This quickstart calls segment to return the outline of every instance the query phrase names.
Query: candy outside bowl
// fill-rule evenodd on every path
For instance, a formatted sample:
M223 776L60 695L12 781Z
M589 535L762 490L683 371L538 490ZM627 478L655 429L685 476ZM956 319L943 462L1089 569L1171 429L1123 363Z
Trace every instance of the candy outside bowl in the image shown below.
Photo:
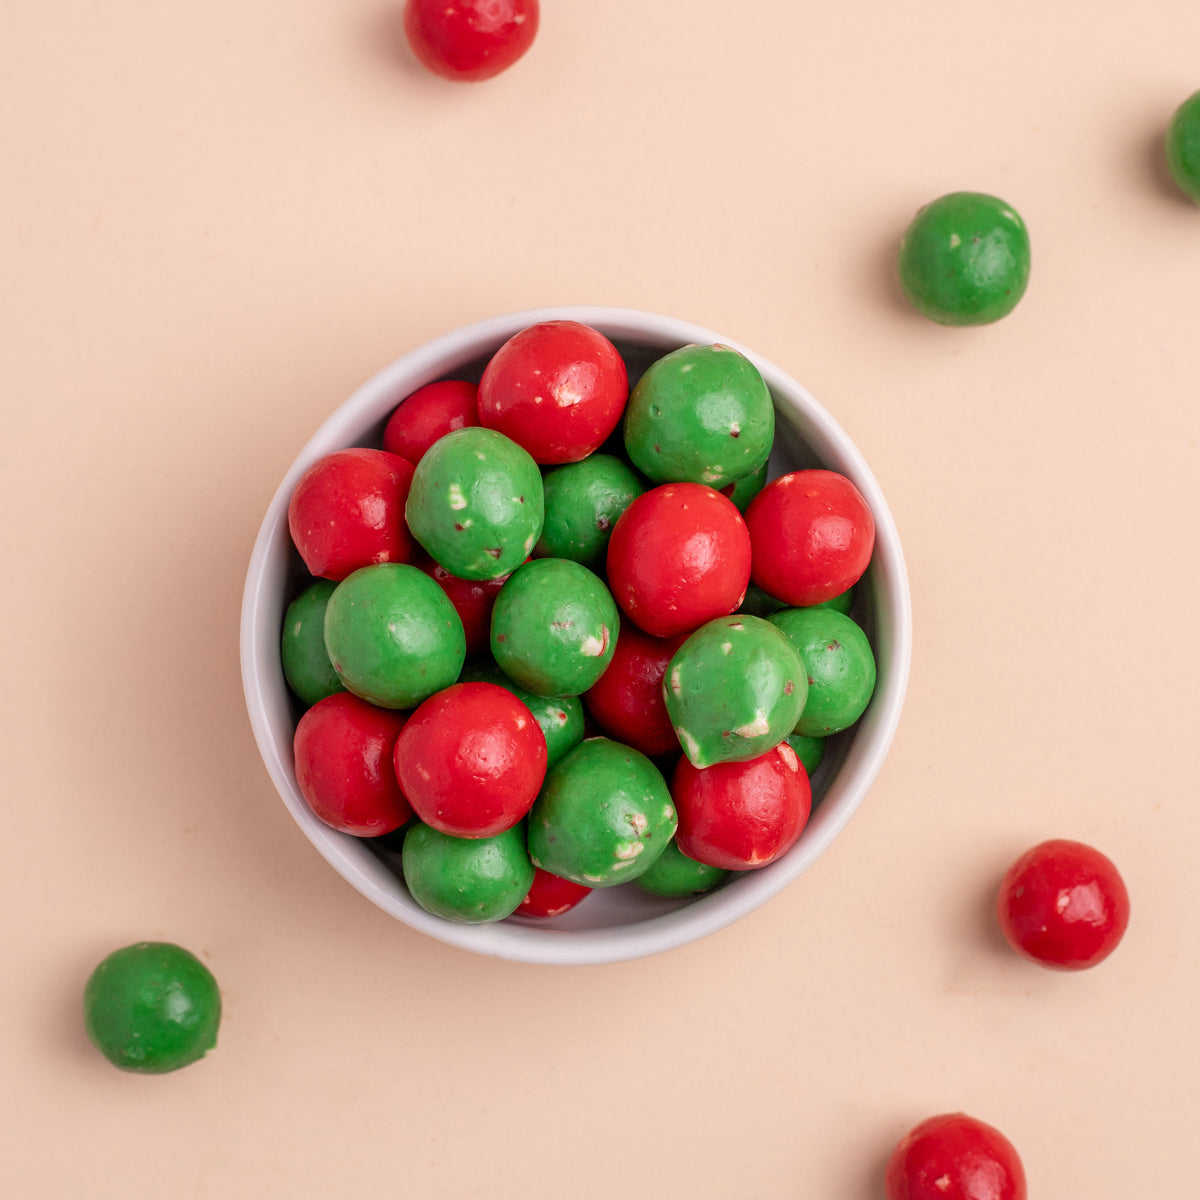
M835 420L808 392L772 363L731 339L668 316L620 308L579 306L528 310L481 321L437 338L387 365L338 406L298 455L270 503L253 548L245 586L241 618L241 670L250 721L268 773L293 818L326 861L365 897L410 927L460 948L509 960L545 964L597 964L647 956L693 942L747 915L796 879L827 848L862 802L884 761L902 710L911 656L911 603L900 541L882 491L861 454ZM539 321L579 320L603 333L622 351L633 382L653 360L684 345L721 343L744 353L763 374L777 410L776 435L768 476L819 465L850 477L867 501L877 524L874 557L855 594L855 616L873 642L878 679L871 704L857 725L831 739L824 759L813 775L813 813L801 837L786 855L765 868L737 875L717 891L689 900L661 900L632 885L596 890L574 910L550 920L513 917L490 924L457 924L426 913L410 896L402 880L368 842L333 830L313 815L298 789L294 775L293 734L301 709L285 682L279 657L284 609L308 577L290 540L287 517L289 498L300 476L316 459L343 447L379 445L384 424L396 406L419 387L442 378L478 379L489 357L513 334Z

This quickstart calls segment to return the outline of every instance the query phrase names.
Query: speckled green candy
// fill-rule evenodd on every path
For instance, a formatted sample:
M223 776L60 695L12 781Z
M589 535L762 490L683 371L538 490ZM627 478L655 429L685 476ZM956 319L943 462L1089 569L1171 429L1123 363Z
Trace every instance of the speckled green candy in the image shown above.
M457 923L472 924L499 921L515 911L531 887L535 873L525 847L525 830L523 822L493 837L467 839L450 836L418 822L405 835L401 858L405 882L414 900L429 913Z
M481 427L467 427L443 436L427 451L415 469L405 509L406 520L414 537L441 566L457 577L470 580L495 579L509 573L529 556L544 527L544 493L540 470L528 452L499 432Z
M807 773L811 777L824 757L825 747L825 739L821 737L816 737L792 733L786 739L799 758Z
M809 736L824 737L847 728L859 719L871 699L876 681L876 667L870 644L864 632L851 618L830 608L816 606L809 608L792 608L772 615L769 619L789 640L805 665L808 683L808 699L794 731Z
M653 362L631 392L623 424L627 455L636 467L655 483L686 481L721 488L757 470L768 457L774 437L774 410L768 389L756 367L736 350L718 345L688 345Z
M460 676L460 681L490 682L504 688L526 705L542 730L547 746L547 767L551 766L584 739L585 716L582 702L578 696L552 697L539 696L515 683L493 662L467 663Z
M673 840L654 863L635 881L639 887L652 894L666 898L680 898L696 896L712 891L732 874L729 870L698 862L684 855Z
M899 252L899 275L904 292L917 311L939 323L954 326L972 326L993 323L1011 312L1025 293L1030 271L1030 245L1026 226L1016 211L1002 200L983 193L959 192L945 195L920 209L903 237Z
M734 481L729 497L743 515L748 505L766 484L769 464L765 459L762 464L756 469Z
M1167 162L1172 175L1180 187L1191 200L1200 205L1200 90L1185 100L1175 112L1169 125L1165 139L1165 150Z
M542 790L529 815L528 848L534 865L584 886L599 888L630 882L650 868L674 837L678 817L665 779L649 759L636 750L606 738L590 738L570 752L548 772Z
M332 694L344 690L344 685L331 664L324 640L324 620L327 603L336 586L333 581L321 579L314 582L296 597L286 610L281 637L281 660L286 682L299 699L310 706Z
M498 666L516 683L541 696L569 696L582 694L597 681L613 657L619 625L617 606L603 582L583 565L563 559L535 559L518 568L501 588L494 604L491 629L491 649Z
M603 563L612 527L631 502L644 491L643 483L631 467L616 456L598 453L579 461L561 466L547 472L544 477L545 519L541 537L533 549L534 556L568 559L592 568Z
M196 1062L215 1046L221 1017L221 995L213 975L195 955L174 943L142 942L121 948L106 957L94 970L85 987L83 1001L85 1026L88 1036L109 1061L123 1070L148 1074L164 1074Z
M431 577L412 565L387 563L360 568L338 584L326 607L324 631L326 647L333 665L349 692L382 707L396 709L410 708L456 681L465 660L466 644L461 619L443 590Z
M664 696L668 714L688 760L697 767L756 758L780 743L795 727L805 706L807 687L804 665L789 641L769 621L745 614L711 620L686 639L669 663L664 681Z

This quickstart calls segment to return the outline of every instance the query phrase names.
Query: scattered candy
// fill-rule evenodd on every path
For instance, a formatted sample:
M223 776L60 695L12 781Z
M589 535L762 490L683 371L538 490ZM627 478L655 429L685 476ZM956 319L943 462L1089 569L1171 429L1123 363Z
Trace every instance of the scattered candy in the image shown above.
M961 1113L937 1115L919 1124L903 1137L892 1154L886 1168L885 1179L887 1200L1026 1200L1027 1194L1023 1165L1015 1149L1006 1137L990 1125Z
M408 0L405 11L405 30L410 45L419 61L433 73L453 81L476 82L492 78L510 67L528 51L536 35L539 22L539 0L435 0Z
M1175 112L1169 125L1165 139L1165 150L1167 162L1172 176L1189 198L1200 205L1200 90L1185 100Z

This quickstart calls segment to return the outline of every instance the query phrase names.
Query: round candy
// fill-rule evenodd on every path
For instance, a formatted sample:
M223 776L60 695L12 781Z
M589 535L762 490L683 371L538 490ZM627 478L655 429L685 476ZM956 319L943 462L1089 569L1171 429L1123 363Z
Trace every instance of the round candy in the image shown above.
M546 742L547 752L547 766L551 766L584 738L585 718L583 703L578 696L552 697L540 696L516 684L491 661L467 664L460 675L460 682L487 682L505 688L528 708L541 729Z
M358 568L377 563L410 561L414 546L403 516L413 474L412 464L397 455L374 449L355 448L334 452L319 459L300 478L289 501L288 520L291 537L310 574L339 581Z
M215 1047L221 1016L221 995L213 975L196 956L176 944L160 942L140 942L112 952L95 968L85 987L83 1000L85 1027L90 1040L112 1064L126 1071L152 1074L168 1073L197 1061Z
M534 556L570 559L592 568L603 565L613 525L629 505L644 489L637 475L626 463L613 455L593 454L579 462L563 465L547 472L544 478L545 520L542 535L534 549Z
M752 580L766 592L796 607L818 605L841 594L857 582L870 562L875 540L874 520L864 498L848 477L832 471L813 469L789 473L770 482L748 506L745 517L753 549Z
M702 863L688 857L679 849L677 842L671 842L656 861L635 881L638 886L651 894L665 898L680 898L696 896L712 891L731 875L728 870Z
M545 776L547 757L545 737L527 707L507 690L486 682L455 683L422 703L407 721L394 746L395 774L417 818L443 833L469 838L490 837L512 827L529 812Z
M479 425L475 384L460 380L444 380L426 385L410 395L394 410L384 428L382 439L383 449L403 457L415 465L435 442L447 434L461 428Z
M1007 315L1024 296L1030 272L1030 244L1025 224L1015 210L1002 200L986 194L961 192L945 195L920 209L905 233L899 249L899 271L902 288L916 310L938 323L955 326L971 326L991 323Z
M508 576L483 580L465 580L453 575L439 564L423 554L415 564L438 584L450 600L463 624L467 657L487 654L490 644L491 615L495 600Z
M775 598L767 593L755 583L751 581L738 611L741 614L757 616L765 618L787 606L784 602Z
M501 920L515 911L531 887L535 873L526 851L523 825L518 825L488 838L458 838L415 822L405 837L402 853L402 868L406 884L414 900L429 913L459 923L483 923Z
M612 659L603 674L583 696L588 711L605 732L615 740L630 746L652 758L679 752L679 743L665 705L662 685L668 664L687 635L681 634L668 638L656 638L644 633L627 621L622 621Z
M548 918L559 916L575 907L590 893L592 889L562 878L537 867L532 887L516 911L516 915L531 918Z
M817 769L824 756L825 750L825 739L821 737L816 737L793 733L788 735L786 740L798 757L810 779Z
M719 489L743 514L750 502L762 489L766 484L769 465L769 461L765 458L760 467Z
M819 606L805 609L786 609L769 617L770 623L783 632L797 652L805 666L808 688L805 705L795 731L811 737L824 737L847 728L858 720L870 701L876 682L876 665L869 641L860 627L849 617L829 607Z
M1109 956L1123 938L1130 918L1130 900L1125 884L1112 861L1091 846L1075 841L1058 839L1044 842L1027 851L1013 864L1003 878L998 899L998 915L1005 938L1018 953L1042 965L1062 970L1079 970L1095 966Z
M394 831L408 820L412 811L397 781L393 765L393 748L404 723L404 716L374 706L345 691L321 700L302 715L294 734L295 776L300 793L318 818L339 831L361 837L375 837Z
M1165 139L1165 149L1168 166L1174 179L1190 199L1200 205L1200 90L1185 100L1175 112L1169 125Z
M535 559L518 568L503 587L493 608L491 645L496 664L518 684L541 696L573 696L584 692L598 680L613 657L620 617L604 582L582 565L563 559Z
M733 503L714 489L698 484L685 482L658 486L633 501L615 524L608 547L607 572L614 599L635 624L651 635L663 637L691 631L710 619L733 612L741 603L750 577L751 543L745 522Z
M297 697L308 706L328 696L345 689L330 661L324 639L324 617L329 598L337 585L331 580L316 580L289 604L285 614L281 639L281 661L286 681Z
M473 82L489 79L509 68L527 52L536 37L539 20L539 0L441 0L408 0L405 10L405 30L410 45L419 61L434 74L454 81Z
M788 639L768 621L750 616L729 616L709 622L687 638L670 662L664 684L665 705L685 755L697 767L756 758L783 741L795 727L805 703L807 688L804 666Z
M1015 1149L1006 1137L990 1125L961 1113L934 1116L919 1124L902 1138L890 1158L886 1168L885 1180L887 1200L1026 1200L1027 1192L1023 1166Z
M533 459L513 441L491 429L468 427L444 436L428 450L415 470L405 512L413 536L440 565L457 577L470 580L493 579L508 574L528 557L541 532L544 514L542 477Z
M739 352L722 345L687 345L652 362L632 391L624 419L624 441L630 460L652 481L662 483L685 481L721 488L759 469L769 455L774 435L774 411L770 394L757 368Z
M348 690L380 707L400 709L411 708L456 680L466 658L465 636L462 622L444 591L427 575L411 565L384 564L359 570L342 582L329 599L325 619L325 639L331 662Z
M719 763L701 770L683 758L674 771L671 789L680 822L676 840L681 852L696 860L724 869L744 870L762 867L780 858L796 843L811 813L811 790L808 774L786 741L751 761Z
M528 846L533 865L587 887L606 887L628 882L647 870L674 836L678 817L664 778L648 758L633 749L605 738L590 738L574 749L547 773L545 785L529 816Z
M599 449L619 423L629 393L625 363L612 343L595 329L575 321L551 321L530 326L510 338L490 359L479 384L478 404L481 423L510 437L542 464L559 464L579 461Z

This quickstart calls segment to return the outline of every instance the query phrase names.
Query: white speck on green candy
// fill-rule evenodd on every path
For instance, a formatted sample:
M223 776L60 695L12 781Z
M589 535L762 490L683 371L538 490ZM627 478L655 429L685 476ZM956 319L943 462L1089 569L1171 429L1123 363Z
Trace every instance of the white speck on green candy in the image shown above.
M721 647L723 653L728 656L732 653L732 643L728 642L724 642Z
M627 866L630 861L642 853L645 845L640 841L620 843L616 848L615 854L618 861L615 865L616 868Z
M535 535L531 534L526 539L524 543L524 551L526 556L529 555L536 540Z
M702 482L707 483L712 483L717 481L721 478L723 473L718 468L708 467L702 472Z
M603 883L605 879L605 875L594 875L585 873L583 878L592 883Z
M755 719L733 729L732 732L741 737L748 738L765 735L771 731L767 715L764 710L758 709L755 713Z
M460 485L456 483L451 483L448 488L448 497L449 507L453 510L460 510L467 507L467 500L463 493Z
M694 762L700 753L700 748L699 744L696 740L687 730L680 727L675 727L675 731L686 754L689 759Z
M634 813L629 818L629 822L637 834L640 836L645 832L648 827L648 821L646 816L642 813Z
M608 639L594 636L589 636L583 642L581 646L581 655L589 657L599 657L604 653Z
M949 243L951 248L957 248L961 243L961 237L956 233L951 233Z
M669 683L670 690L675 694L679 694L682 688L681 679L681 667L677 665L671 671Z
M476 458L480 461L486 461L486 455L481 451L476 450L475 453Z

